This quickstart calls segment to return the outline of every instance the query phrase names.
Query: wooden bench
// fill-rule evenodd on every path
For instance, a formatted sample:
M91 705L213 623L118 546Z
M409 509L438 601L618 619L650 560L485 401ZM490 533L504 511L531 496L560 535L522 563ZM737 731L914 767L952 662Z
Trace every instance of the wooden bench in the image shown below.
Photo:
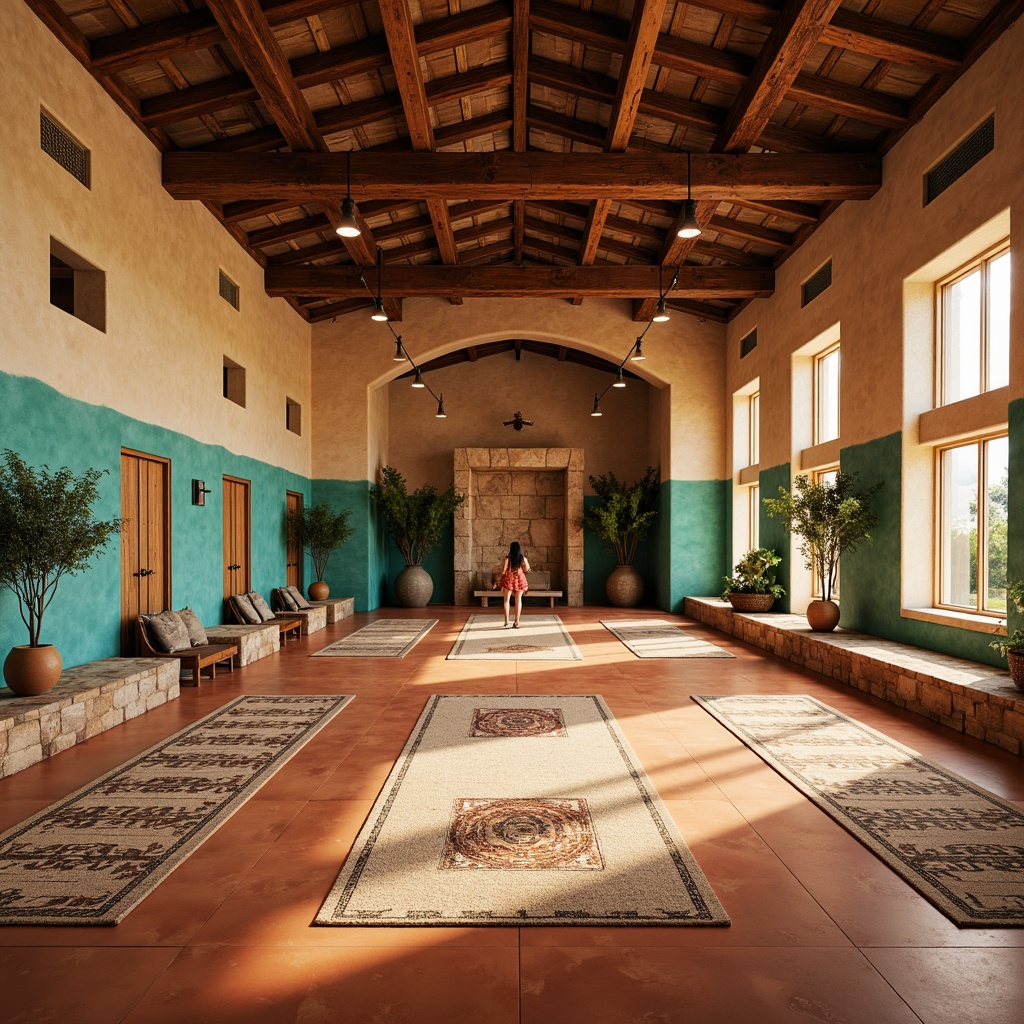
M538 590L530 589L524 593L524 599L530 597L535 597L548 598L552 609L555 605L556 599L561 599L563 595L563 591L559 590ZM502 600L502 592L499 590L473 590L473 596L480 599L481 603L481 607L488 608L488 600L492 598Z
M200 686L201 669L209 667L212 679L216 677L217 665L226 662L229 673L233 671L235 658L239 655L238 644L209 644L173 652L168 652L157 649L151 642L143 622L140 617L137 621L140 640L140 651L143 657L151 656L178 659L182 669L190 670L192 674L191 685Z

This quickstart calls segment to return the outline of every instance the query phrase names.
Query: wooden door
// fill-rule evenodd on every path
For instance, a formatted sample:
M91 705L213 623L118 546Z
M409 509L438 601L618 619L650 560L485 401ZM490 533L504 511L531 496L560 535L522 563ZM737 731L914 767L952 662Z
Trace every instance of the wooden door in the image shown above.
M121 450L121 514L127 521L121 537L121 650L124 657L138 654L136 619L140 613L163 611L169 607L171 598L170 563L170 464L168 460L134 451Z
M302 588L302 572L303 564L301 547L298 545L289 531L287 535L286 576L286 585L297 587L301 592ZM286 494L286 513L289 517L295 512L300 511L303 507L303 494L288 490Z
M250 543L250 481L224 476L223 481L223 514L224 598L251 590Z

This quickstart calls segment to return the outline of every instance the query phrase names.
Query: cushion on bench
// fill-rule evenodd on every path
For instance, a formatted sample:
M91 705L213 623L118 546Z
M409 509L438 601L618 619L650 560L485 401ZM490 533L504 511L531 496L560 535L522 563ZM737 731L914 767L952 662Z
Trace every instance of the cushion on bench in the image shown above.
M188 630L178 613L171 611L165 611L154 614L144 614L140 616L147 630L148 635L156 649L171 653L190 649L192 645Z
M208 645L209 641L206 631L198 617L188 606L175 612L182 621L188 634L191 646L196 647Z

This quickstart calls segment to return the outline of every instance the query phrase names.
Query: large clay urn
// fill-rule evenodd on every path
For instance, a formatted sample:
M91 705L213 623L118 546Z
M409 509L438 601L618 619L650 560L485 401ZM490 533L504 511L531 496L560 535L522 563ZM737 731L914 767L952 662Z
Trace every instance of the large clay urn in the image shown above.
M618 607L632 607L638 605L643 595L644 583L641 574L631 565L619 565L609 576L606 582L606 594L611 604Z
M399 605L403 607L426 607L433 593L433 582L428 572L419 565L407 565L398 575L394 584L396 599Z
M11 691L18 696L33 696L47 692L55 686L61 674L62 668L62 659L57 649L51 644L34 647L27 645L19 645L12 648L5 661L3 671L4 679Z
M814 600L808 606L806 612L807 621L812 630L818 632L829 632L835 629L839 622L840 616L839 606L831 600Z
M328 584L322 581L316 581L308 585L308 595L311 601L321 601L326 600L329 596L330 590Z

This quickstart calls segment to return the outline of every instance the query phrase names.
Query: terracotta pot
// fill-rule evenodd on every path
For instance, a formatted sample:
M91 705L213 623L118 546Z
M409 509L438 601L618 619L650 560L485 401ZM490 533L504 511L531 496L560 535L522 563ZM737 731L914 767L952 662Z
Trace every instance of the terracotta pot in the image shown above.
M18 696L31 696L45 693L54 687L59 679L62 669L62 659L56 648L49 644L36 647L21 645L12 648L4 663L3 676L11 691Z
M734 610L745 612L766 612L772 608L775 599L771 593L760 594L756 593L730 592L726 597Z
M644 584L641 574L631 565L619 565L609 576L606 582L606 594L610 603L614 606L621 607L632 607L638 605L643 595Z
M319 601L326 600L329 596L330 590L329 585L322 581L318 581L311 583L308 587L308 595L310 600Z
M1008 663L1011 679L1018 690L1024 692L1024 652L1020 652L1009 650L1007 654Z
M396 599L401 607L426 607L433 593L433 582L428 572L419 565L407 565L398 575L394 584Z
M834 601L814 600L808 606L806 612L807 621L812 630L818 632L829 632L835 629L839 622L840 616L839 606Z

